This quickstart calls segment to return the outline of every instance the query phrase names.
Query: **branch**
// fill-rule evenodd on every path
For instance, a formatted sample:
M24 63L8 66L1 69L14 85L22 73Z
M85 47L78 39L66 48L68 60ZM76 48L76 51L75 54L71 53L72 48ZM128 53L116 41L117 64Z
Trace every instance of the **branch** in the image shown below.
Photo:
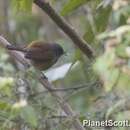
M18 61L23 65L24 65L25 68L28 68L30 65L29 61L25 59L23 53L16 51L12 51L8 50L8 51L11 56L12 57ZM4 37L0 36L0 45L1 45L5 48L9 45L11 45Z
M37 72L36 75L36 77L43 86L50 92L52 96L56 99L60 106L67 115L68 116L75 117L75 114L67 102L64 102L64 100L61 95L60 97L57 92L53 91L53 87L54 88L56 87L54 86L46 79L42 77L45 77L43 73L39 72ZM14 51L10 51L8 50L11 56L17 60L18 61L25 66L25 67L30 65L29 62L29 61L24 58L22 53ZM73 125L76 130L84 130L84 129L80 122L77 118L74 118L73 121ZM7 45L11 45L12 44L8 42L4 37L0 36L0 45L2 45L5 49Z
M51 19L66 33L77 47L79 47L80 50L90 59L94 58L95 56L93 55L95 55L93 50L89 44L87 44L85 40L84 40L80 37L79 36L75 31L61 16L52 8L48 2L45 1L47 0L34 0L34 3L38 6L45 12L46 12L48 16L50 16Z
M78 86L66 88L55 88L51 89L51 91L58 92L63 92L72 91L76 91L84 89L87 90L85 89L90 89L91 86L95 86L95 85L99 84L99 82L95 82L93 83L89 84L91 83L87 84L82 84ZM38 96L42 94L48 94L49 91L47 90L33 94L30 95L30 97L33 97Z

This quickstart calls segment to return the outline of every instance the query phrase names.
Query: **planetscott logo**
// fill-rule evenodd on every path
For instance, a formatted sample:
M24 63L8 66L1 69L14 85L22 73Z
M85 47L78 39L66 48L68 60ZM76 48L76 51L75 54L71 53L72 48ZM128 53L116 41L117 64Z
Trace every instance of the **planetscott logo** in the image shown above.
M83 120L82 125L85 127L130 127L130 121L128 120L117 121L111 120L100 121L94 120Z

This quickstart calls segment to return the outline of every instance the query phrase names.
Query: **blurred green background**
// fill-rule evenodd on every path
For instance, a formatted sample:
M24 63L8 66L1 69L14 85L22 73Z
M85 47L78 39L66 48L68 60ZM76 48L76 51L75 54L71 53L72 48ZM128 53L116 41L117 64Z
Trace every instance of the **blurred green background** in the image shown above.
M58 62L50 69L45 72L45 74L48 78L55 86L57 88L69 88L58 92L71 106L76 113L82 123L82 119L99 120L130 120L130 107L129 103L130 95L130 23L130 0L48 0L53 8L65 19L86 42L92 46L96 54L96 58L91 61L81 52L55 23L40 9L33 3L33 0L0 0L0 35L4 36L10 43L22 46L26 46L31 42L38 39L49 42L59 43L67 53L67 56L62 56ZM32 66L27 70L19 63L12 58L4 48L0 47L0 130L73 130L72 125L72 119L65 117L63 112L56 101L49 93L35 78L35 72ZM126 127L105 127L101 130L130 130ZM99 130L100 128L87 127L88 130Z

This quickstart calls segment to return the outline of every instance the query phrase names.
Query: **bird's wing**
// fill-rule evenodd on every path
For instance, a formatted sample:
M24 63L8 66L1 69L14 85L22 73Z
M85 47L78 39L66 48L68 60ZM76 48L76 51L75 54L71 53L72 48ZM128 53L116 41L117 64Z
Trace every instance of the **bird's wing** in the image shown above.
M45 61L50 60L54 58L54 54L53 51L48 48L47 50L47 48L43 50L42 48L34 48L30 50L29 49L27 53L25 53L25 58L33 60Z

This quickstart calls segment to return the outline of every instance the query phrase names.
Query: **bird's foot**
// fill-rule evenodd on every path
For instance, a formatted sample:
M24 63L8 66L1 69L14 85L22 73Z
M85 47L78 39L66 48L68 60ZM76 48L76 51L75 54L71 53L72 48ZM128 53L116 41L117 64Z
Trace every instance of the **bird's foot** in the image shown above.
M46 80L48 80L48 77L43 73L41 73L41 77Z

